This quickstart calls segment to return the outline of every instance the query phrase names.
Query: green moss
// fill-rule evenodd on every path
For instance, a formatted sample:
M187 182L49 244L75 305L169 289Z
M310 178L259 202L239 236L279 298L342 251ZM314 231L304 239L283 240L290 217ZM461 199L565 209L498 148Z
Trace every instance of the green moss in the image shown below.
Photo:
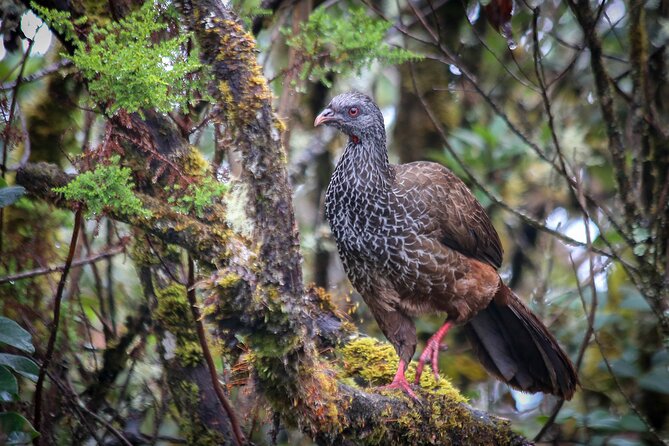
M397 369L399 360L394 349L391 345L383 343L375 339L367 337L361 337L350 342L342 347L339 351L342 357L345 376L358 377L362 379L365 384L376 386L389 383L392 379Z
M190 306L186 297L186 290L184 286L177 284L173 284L155 291L158 302L156 313L156 318L165 330L171 333L176 339L176 347L173 353L182 367L194 367L202 363L203 355L199 342L195 327L195 322L192 317Z
M175 349L175 354L181 365L185 367L195 367L202 363L203 359L204 359L201 347L198 342L181 342L179 346Z
M179 423L181 435L186 439L186 443L190 445L207 446L217 446L223 444L227 444L223 435L218 431L211 429L207 429L201 421L198 413L198 409L202 397L198 386L194 383L186 381L182 381L178 384L177 399L182 413L188 414L188 416L180 417Z
M344 377L352 377L366 385L377 386L389 384L392 380L397 370L399 359L393 347L376 339L367 337L361 337L350 342L338 350L342 357ZM431 371L424 369L420 381L421 394L429 396L443 396L454 402L458 403L467 401L451 383L448 379L441 377L437 381ZM416 369L415 363L411 362L406 374L408 381L413 382Z
M192 177L200 177L206 175L209 171L210 167L208 163L197 148L193 146L189 146L185 154L181 157L180 164L185 174Z
M233 289L237 287L241 278L239 275L233 272L228 273L216 278L216 286L222 291Z

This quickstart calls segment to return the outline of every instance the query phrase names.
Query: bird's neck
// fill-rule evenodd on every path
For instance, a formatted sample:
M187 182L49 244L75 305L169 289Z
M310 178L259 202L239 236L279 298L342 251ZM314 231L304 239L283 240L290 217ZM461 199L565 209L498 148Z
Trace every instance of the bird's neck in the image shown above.
M361 192L369 193L387 191L391 186L393 178L392 169L388 159L385 136L385 131L382 135L366 136L355 138L351 137L337 166L335 174L347 179L348 184Z

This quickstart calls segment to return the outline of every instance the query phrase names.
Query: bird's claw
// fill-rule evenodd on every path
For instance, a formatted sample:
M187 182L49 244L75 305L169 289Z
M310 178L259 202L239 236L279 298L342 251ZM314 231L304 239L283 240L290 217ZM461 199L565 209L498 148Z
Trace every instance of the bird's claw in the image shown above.
M413 399L418 402L420 401L414 391L412 390L410 385L406 379L402 380L394 379L390 384L378 387L379 390L394 390L398 389L401 390Z

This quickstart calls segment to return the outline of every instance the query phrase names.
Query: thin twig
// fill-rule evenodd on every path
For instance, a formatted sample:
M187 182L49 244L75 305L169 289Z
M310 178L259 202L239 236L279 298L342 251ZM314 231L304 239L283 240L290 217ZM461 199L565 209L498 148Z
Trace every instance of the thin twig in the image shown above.
M547 156L537 143L533 142L528 135L514 124L509 117L476 80L474 75L467 69L457 56L444 46L435 34L423 20L420 22L427 26L426 31L435 39L431 42L420 41L429 46L435 47L444 57L435 56L433 59L446 64L453 64L461 71L463 78L471 84L477 92L491 108L495 114L501 118L513 133L521 139L528 147L532 149L539 158L547 163L566 180L572 188L574 180L568 173L563 171L560 166L554 160ZM600 209L610 222L613 227L620 235L630 247L634 247L634 243L627 232L623 231L622 227L617 221L612 212L602 205L590 195L586 193L586 198L588 203ZM407 37L414 38L403 26L399 25L396 28ZM385 15L379 10L368 5L373 11L381 17L385 19ZM617 260L622 261L619 257ZM597 11L601 14L601 10ZM422 17L417 15L419 19Z
M111 330L114 337L117 337L116 316L116 306L113 287L114 283L113 278L113 262L111 258L108 258L106 268L106 283L107 305L111 326ZM107 218L106 232L107 244L111 245L113 236L112 232L114 223L112 219Z
M112 331L109 326L108 321L108 314L104 300L102 281L98 268L95 262L91 262L90 265L94 283L95 285L95 291L98 302L99 312L99 318L102 322L104 336L107 343L112 338ZM85 225L82 228L83 241L88 255L91 256L92 251L87 237Z
M69 397L71 405L78 411L82 411L102 425L123 444L127 446L133 446L133 444L117 429L106 420L87 408L84 402L81 400L72 387L70 383L65 384L53 374L49 373L50 378L60 389L64 393ZM84 420L83 416L79 417Z
M53 321L46 351L44 359L40 368L39 374L35 389L34 398L34 414L33 423L35 430L39 431L41 427L42 411L42 393L47 370L50 364L54 352L59 323L62 297L67 277L72 265L82 220L83 207L79 205L75 213L74 226L70 243L68 255L58 286L55 297ZM38 437L34 440L34 444L39 445L42 437Z
M219 382L214 361L207 343L204 327L197 304L194 287L195 283L194 272L195 268L194 261L190 255L188 257L188 280L187 295L191 310L195 322L199 340L210 374L213 387L220 402L227 414L233 431L235 441L238 446L245 444L246 442L240 426L239 421Z
M597 331L593 327L592 330L594 339L606 368L613 380L618 391L623 397L630 408L644 424L651 435L653 435L659 444L667 445L668 443L662 439L646 418L640 411L625 392L612 367L605 354L604 349L600 341ZM579 290L579 294L584 311L587 311L587 305L579 282L577 280L577 285ZM592 288L595 289L594 280L591 276L590 280Z
M54 73L62 69L73 65L72 61L66 59L62 59L36 72L26 76L22 79L21 83L30 83L40 79L44 77ZM19 82L17 78L17 80L0 84L0 91L4 91L11 90L15 88Z
M181 285L184 285L183 280L178 279L174 273L173 273L168 265L158 251L154 246L149 235L146 235L146 240L151 250L156 256L161 264L162 267L171 280Z
M602 45L597 33L596 26L599 20L593 13L587 0L578 0L578 4L573 0L569 0L567 3L574 14L582 30L586 44L590 51L590 61L601 112L606 125L607 133L609 140L609 150L612 158L614 174L626 217L625 221L629 230L638 219L639 210L631 194L632 190L627 172L625 149L619 123L614 108L610 80L609 76L602 59Z
M2 277L0 277L0 284L12 282L57 272L62 272L66 269L67 264L54 266L25 271ZM72 261L71 267L74 268L89 264L93 264L101 260L115 256L125 251L125 244L120 244L114 246L103 252L91 255L87 257Z
M23 142L23 152L21 158L19 162L7 168L8 171L15 171L22 167L26 165L29 159L31 152L31 142L30 137L27 126L27 121L25 116L21 110L20 104L17 101L16 106L16 113L18 117L21 124L21 130Z
M538 19L540 11L539 7L532 9L533 15L532 30L534 45L533 55L535 71L545 111L548 118L548 124L551 136L556 152L560 168L559 173L566 179L572 196L578 205L580 210L583 214L585 219L591 220L590 216L587 210L588 197L584 189L572 169L569 169L566 160L562 147L557 134L552 106L547 89L542 58L539 46ZM599 223L595 222L598 226L600 239L604 241L614 255L615 253L600 227ZM623 231L617 224L611 215L609 219L616 230L624 237ZM608 216L610 215L604 207L594 203L600 209Z
M481 35L467 14L465 14L465 18L470 26L472 32L476 37L478 41L489 54L496 60L500 67L519 83L525 87L535 92L538 92L537 88L518 62L514 55L513 51L509 49L509 52L517 69L526 79L521 79L517 74L511 71L507 65L500 58L495 51L492 50ZM466 13L467 6L464 0L461 0L461 4Z
M22 58L20 65L20 70L13 89L12 99L10 105L8 119L3 134L3 138L2 161L0 165L0 176L4 181L7 171L7 157L9 144L11 136L11 128L17 102L18 94L21 84L24 71L31 51L34 44L34 39L28 39L29 44ZM5 257L2 255L3 249L4 217L4 208L0 208L0 258Z
M583 220L586 236L587 250L590 273L590 278L593 289L593 296L591 306L589 311L586 310L588 326L580 346L575 366L577 371L580 369L584 356L594 331L594 325L598 303L596 289L594 280L595 274L592 247L592 243L589 225L589 216L585 208L585 199L583 195L583 189L579 178L577 182L578 186L575 192L576 197L583 215ZM555 421L565 401L562 397L554 408L551 414L533 440L539 442L542 437ZM579 294L582 299L582 292L578 277L577 268L570 253L569 257L576 279ZM540 82L543 87L543 81Z

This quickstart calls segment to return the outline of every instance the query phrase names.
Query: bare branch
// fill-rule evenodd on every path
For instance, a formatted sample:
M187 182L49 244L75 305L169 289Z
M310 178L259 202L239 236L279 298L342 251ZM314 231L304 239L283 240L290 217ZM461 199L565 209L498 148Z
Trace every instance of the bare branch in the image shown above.
M51 274L55 272L62 272L66 269L66 265L60 265L58 266L46 267L18 273L2 277L0 277L0 284L12 282L47 274ZM99 253L91 255L87 257L78 259L72 262L71 267L74 268L94 263L117 255L126 251L125 250L126 246L122 243L114 246Z
M73 65L72 61L66 59L62 59L36 72L26 76L25 75L19 83L19 79L11 82L7 82L0 85L0 91L5 91L14 89L20 83L30 83L42 79L42 78L59 71L64 68L69 67Z
M82 207L79 207L75 213L74 222L74 227L69 247L68 256L59 282L54 301L54 306L53 321L50 330L50 334L45 355L41 365L35 389L34 398L34 412L33 425L38 432L41 428L42 412L42 392L47 371L53 356L59 325L61 304L63 293L67 278L69 272L73 261L82 220ZM42 444L42 435L34 440L34 444L38 445Z

